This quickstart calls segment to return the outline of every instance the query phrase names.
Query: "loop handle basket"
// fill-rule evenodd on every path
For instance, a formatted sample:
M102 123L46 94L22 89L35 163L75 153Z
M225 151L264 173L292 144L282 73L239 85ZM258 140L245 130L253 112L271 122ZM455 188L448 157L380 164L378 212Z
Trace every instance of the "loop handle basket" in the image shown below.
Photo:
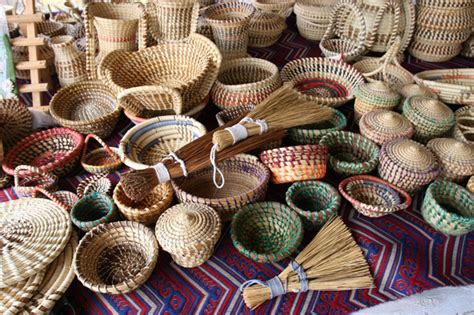
M15 168L14 173L14 182L15 190L17 194L23 197L31 197L36 189L42 188L50 190L54 189L56 184L57 178L56 176L52 174L42 170L37 167L28 165L20 165ZM25 170L28 175L25 178Z
M80 162L83 168L87 171L94 174L103 173L109 173L117 169L121 164L120 158L117 153L112 150L101 138L94 134L90 134L85 137L84 146ZM88 148L88 144L91 139L95 140L102 147L87 153Z

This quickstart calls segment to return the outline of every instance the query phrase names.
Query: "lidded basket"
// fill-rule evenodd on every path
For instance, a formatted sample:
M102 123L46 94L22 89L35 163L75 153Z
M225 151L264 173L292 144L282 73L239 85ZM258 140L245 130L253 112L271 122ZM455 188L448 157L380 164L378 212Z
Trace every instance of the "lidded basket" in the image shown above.
M405 100L410 97L413 96L424 96L429 97L434 99L438 99L437 94L435 93L430 89L424 86L419 85L414 83L404 85L398 89L398 93L399 93L401 97L399 107L396 109L402 111L403 105Z
M386 142L399 138L411 138L414 132L413 124L407 119L401 115L395 112L381 109L382 110L374 110L363 115L359 123L360 131L362 135L380 145Z
M379 109L383 109L392 110L398 105L400 97L398 93L390 88L389 85L381 81L375 81L359 85L355 93L356 98L354 106L355 112L355 117L357 121L362 117L362 115L372 110Z
M221 234L221 221L218 213L210 207L205 205L189 203L184 203L173 206L164 212L157 221L155 233L161 247L166 251L170 253L175 263L183 267L190 268L196 267L202 264L209 259Z
M466 177L474 174L474 147L470 145L451 138L436 138L438 139L433 139L428 142L427 146L438 158L442 170L441 177L447 180L459 182L466 178Z

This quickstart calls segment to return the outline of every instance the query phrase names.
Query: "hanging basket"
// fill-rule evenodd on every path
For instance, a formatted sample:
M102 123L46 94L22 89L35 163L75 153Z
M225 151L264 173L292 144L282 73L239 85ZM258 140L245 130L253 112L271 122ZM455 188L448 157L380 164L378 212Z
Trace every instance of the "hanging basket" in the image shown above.
M118 155L118 148L110 148L98 135L90 134L85 137L84 147L81 158L81 165L87 172L95 174L110 173L116 170L122 163ZM98 142L101 147L97 149L87 152L88 147L87 146L91 138Z

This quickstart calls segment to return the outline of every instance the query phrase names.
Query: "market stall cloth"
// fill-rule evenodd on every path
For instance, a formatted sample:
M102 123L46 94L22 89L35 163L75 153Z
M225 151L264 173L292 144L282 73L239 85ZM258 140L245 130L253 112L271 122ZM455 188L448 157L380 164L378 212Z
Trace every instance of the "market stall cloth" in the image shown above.
M261 314L347 313L437 287L474 284L474 268L472 268L474 240L473 233L457 237L449 237L431 228L421 217L420 208L423 196L422 192L415 196L411 209L378 218L371 218L361 215L345 201L340 212L365 254L375 280L376 288L340 292L314 291L298 294L291 293L267 302L254 312ZM270 264L257 263L243 256L233 247L229 232L229 226L225 225L222 235L210 260L197 268L185 269L175 264L167 253L161 253L156 268L149 280L136 291L123 295L109 295L92 292L75 280L62 301L58 303L56 310L61 313L72 313L71 307L75 308L75 314L105 314L109 313L130 314L142 313L177 314L233 314L250 313L240 294L239 287L246 280L256 278L265 280L273 277L289 264L289 259ZM321 56L318 43L305 40L296 32L294 15L288 19L289 28L284 31L278 43L270 47L249 50L251 55L269 60L281 67L288 62L297 58ZM474 66L474 59L459 57L445 63L425 63L408 55L403 65L413 73L429 69L448 68L466 68ZM123 116L107 142L110 146L118 146L121 137L134 125ZM60 188L73 190L87 174L83 171L60 180ZM213 115L218 111L212 106L203 112L199 119L211 128L217 125ZM283 201L285 187L274 185L270 187L270 199ZM0 192L0 202L18 198L13 189L9 188ZM341 109L352 120L351 103ZM115 185L119 179L117 172L108 176ZM324 180L337 184L333 174L329 173ZM309 232L303 245L315 235ZM23 98L26 103L31 104L31 100ZM118 173L126 170L122 167Z

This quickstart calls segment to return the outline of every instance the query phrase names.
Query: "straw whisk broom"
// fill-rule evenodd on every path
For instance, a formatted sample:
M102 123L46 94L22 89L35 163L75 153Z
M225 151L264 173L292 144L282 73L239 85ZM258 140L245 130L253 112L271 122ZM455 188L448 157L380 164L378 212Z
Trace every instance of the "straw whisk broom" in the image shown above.
M309 290L346 290L368 288L373 285L373 279L366 261L360 248L353 239L349 230L340 217L335 216L326 223L315 237L285 269L276 277L266 282L258 280L250 280L242 285L244 302L251 309L255 309L266 301L289 292L303 292Z
M173 178L177 178L212 165L214 169L214 182L217 188L222 188L224 184L224 178L217 166L217 162L227 159L241 153L247 152L258 148L269 142L280 139L284 136L286 129L302 125L315 123L331 119L332 111L311 101L306 101L301 98L298 92L293 89L292 85L287 84L277 90L259 104L245 117L236 119L189 143L153 167L142 170L131 171L121 176L121 181L125 194L130 198L137 201L145 198L154 187ZM218 173L221 177L221 184L217 184L216 179Z

